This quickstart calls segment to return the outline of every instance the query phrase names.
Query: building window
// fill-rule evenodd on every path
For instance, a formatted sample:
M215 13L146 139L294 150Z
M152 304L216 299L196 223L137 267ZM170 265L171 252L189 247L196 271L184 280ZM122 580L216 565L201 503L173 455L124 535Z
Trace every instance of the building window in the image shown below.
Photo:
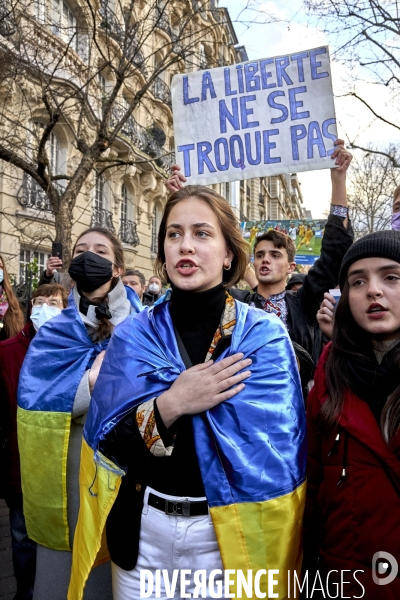
M53 33L69 44L74 39L72 46L75 51L77 48L77 25L76 18L68 4L65 0L36 0L35 5L35 14L38 21L42 24L46 24L50 26Z
M128 196L128 192L127 188L125 184L122 185L121 194L122 198L121 205L121 221L129 219L128 218L128 204L129 200Z
M39 276L45 268L47 260L50 255L48 252L39 251L28 247L21 247L20 252L19 283L25 283L27 273L26 266L30 264L36 260L39 268Z
M229 182L225 183L225 182L220 184L220 192L221 194L225 199L229 204L230 198L230 184Z
M49 161L50 171L50 175L57 175L60 161L60 145L56 134L52 131L46 144L46 149ZM29 144L33 147L28 149L28 154L31 159L33 152L36 152L41 138L46 125L40 121L33 121L33 128L34 134L28 134L33 143Z
M93 206L91 222L91 227L99 226L104 227L115 233L115 229L113 223L113 216L110 210L105 209L107 205L106 197L106 183L102 174L100 175L96 173L95 177L95 181L93 201ZM109 188L107 190L109 193Z
M133 206L132 199L129 193L127 186L123 183L121 190L120 222L119 236L122 241L133 246L136 246L140 244L140 239L137 232L137 224L132 220Z
M160 203L156 203L153 210L152 228L151 247L151 254L157 254L158 250L158 233L161 221L162 215L162 210L159 204Z
M97 210L101 211L104 209L105 201L105 184L103 175L100 175L96 173L95 184L94 207Z

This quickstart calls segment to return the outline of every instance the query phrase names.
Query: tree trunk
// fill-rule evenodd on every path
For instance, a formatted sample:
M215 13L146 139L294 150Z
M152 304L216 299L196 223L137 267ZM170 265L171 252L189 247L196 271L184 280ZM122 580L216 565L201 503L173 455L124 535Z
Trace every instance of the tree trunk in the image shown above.
M73 209L62 199L59 204L59 209L55 215L55 241L63 243L63 266L62 271L67 272L72 255L72 237L73 215Z

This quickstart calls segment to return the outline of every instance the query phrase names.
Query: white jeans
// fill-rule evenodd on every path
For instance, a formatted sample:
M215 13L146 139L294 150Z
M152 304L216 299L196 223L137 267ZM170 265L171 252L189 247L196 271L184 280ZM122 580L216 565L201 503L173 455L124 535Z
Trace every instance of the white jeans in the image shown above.
M178 502L186 500L205 500L205 498L185 498L166 495L156 492L150 488L146 488L141 523L138 560L135 568L130 571L125 571L112 562L113 600L138 600L144 597L153 598L181 598L181 577L186 579L188 583L184 584L185 593L193 595L198 580L194 575L194 571L205 570L204 578L207 583L210 571L220 569L222 573L217 575L213 587L216 592L222 587L223 575L223 568L215 533L210 515L195 517L171 516L159 510L148 505L148 494L153 493L169 500ZM154 579L153 593L149 596L140 596L140 572L145 569L151 571ZM167 594L162 570L166 570L168 574L167 586L171 584L174 570L179 570L174 594ZM207 584L205 597L199 588L199 597L211 598ZM156 570L160 570L158 578L160 583L156 592ZM191 570L190 574L182 574L180 570ZM145 578L146 583L143 589L148 590L148 578Z

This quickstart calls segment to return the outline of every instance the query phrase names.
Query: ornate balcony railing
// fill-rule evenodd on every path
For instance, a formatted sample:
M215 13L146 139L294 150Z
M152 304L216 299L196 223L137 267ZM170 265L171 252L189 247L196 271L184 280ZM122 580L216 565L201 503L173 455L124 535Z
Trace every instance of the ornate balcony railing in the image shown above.
M135 247L140 244L140 239L137 232L137 224L129 220L121 219L120 224L119 236L122 241Z
M91 227L101 226L115 233L115 229L113 224L112 213L105 209L94 208L92 210L91 223Z
M107 1L101 1L100 6L99 13L101 17L101 26L107 33L110 37L114 38L117 42L121 43L122 39L124 35L124 24L119 21L112 9L109 5Z
M154 81L152 85L151 90L154 96L159 99L166 104L171 107L172 105L170 88L168 86L159 76Z
M146 68L145 60L144 56L140 50L136 50L135 54L132 60L132 61L138 69L142 72L145 77L147 77L148 73L147 66Z
M159 28L166 33L171 37L171 26L167 15L162 9L158 8L157 8L155 12L154 19L154 25Z
M53 212L50 202L47 195L37 182L28 175L24 174L22 185L17 194L18 203L25 209L29 208L50 213Z
M147 129L138 123L131 115L124 124L121 130L121 133L131 140L132 144L150 156L156 158L155 163L169 173L172 165L175 161L175 156L174 152L169 152L166 155L166 150L160 145ZM125 114L125 109L122 107L114 107L113 114L111 120L111 126L115 127Z

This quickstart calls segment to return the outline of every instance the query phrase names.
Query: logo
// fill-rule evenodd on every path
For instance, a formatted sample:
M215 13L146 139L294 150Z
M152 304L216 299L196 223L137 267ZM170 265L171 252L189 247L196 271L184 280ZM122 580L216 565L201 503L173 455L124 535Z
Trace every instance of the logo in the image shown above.
M372 577L375 584L380 585L386 585L394 581L398 574L398 563L394 556L389 553L380 550L373 555L372 564Z

